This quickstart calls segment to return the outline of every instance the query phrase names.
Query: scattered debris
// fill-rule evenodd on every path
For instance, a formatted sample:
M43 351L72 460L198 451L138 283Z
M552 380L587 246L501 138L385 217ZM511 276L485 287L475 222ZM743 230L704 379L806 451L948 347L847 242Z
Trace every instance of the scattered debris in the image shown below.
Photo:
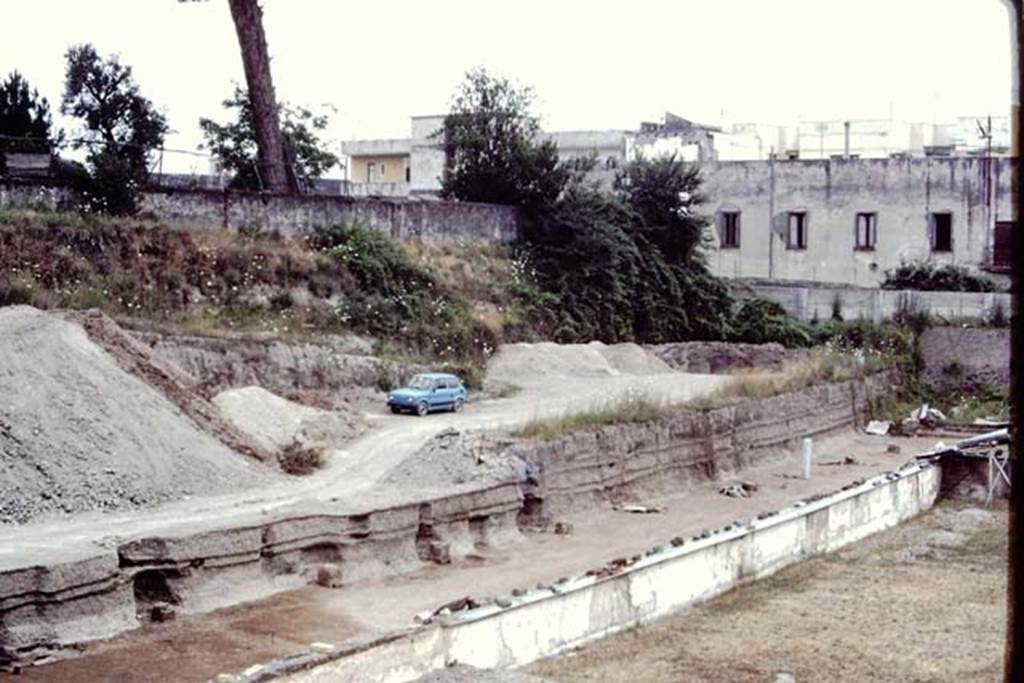
M316 582L320 586L328 588L337 588L342 586L342 571L339 565L332 563L325 563L320 565L317 571Z
M892 426L892 422L887 421L871 420L865 428L865 433L875 435L883 436L888 435Z
M889 444L886 449L886 453L897 454L901 453L901 447L896 444Z
M324 653L324 654L333 652L336 649L334 645L330 643L320 642L315 642L310 644L310 648L313 652Z
M166 622L175 620L176 616L176 612L174 606L169 603L160 601L153 604L150 614L151 620L158 623Z
M636 514L651 514L663 512L664 508L655 506L629 505L613 505L613 510Z
M415 622L421 624L427 624L431 623L438 617L448 616L454 613L474 609L494 602L489 600L476 600L469 596L464 597L454 600L443 605L432 612L421 612L414 617ZM512 595L516 595L515 590Z
M571 535L574 531L574 527L571 523L567 522L560 521L555 523L554 528L554 533L557 535Z
M839 460L821 462L820 464L824 466L839 466L862 465L863 463L852 456L847 456Z
M749 497L758 490L758 485L748 482L742 482L738 484L733 484L723 487L718 490L719 493L730 497L743 498Z

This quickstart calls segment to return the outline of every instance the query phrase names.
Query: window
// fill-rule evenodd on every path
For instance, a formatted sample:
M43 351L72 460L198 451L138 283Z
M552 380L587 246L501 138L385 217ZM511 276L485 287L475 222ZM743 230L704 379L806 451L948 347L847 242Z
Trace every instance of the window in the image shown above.
M367 164L366 182L370 183L374 181L375 163L371 162Z
M411 170L409 166L406 166L405 171L405 180L407 183L410 182L411 178Z
M1016 222L1010 221L998 221L995 225L993 240L993 246L991 263L993 266L1006 267L1010 266L1011 256L1011 235L1016 229Z
M877 235L877 214L873 213L858 213L856 219L856 244L855 248L858 250L874 250L876 245Z
M807 249L807 216L806 212L790 212L788 216L787 249L802 250Z
M948 212L937 212L932 214L931 219L931 247L933 252L951 252L953 239L952 234L952 214Z
M382 181L383 180L386 174L385 168L385 164L382 162L380 165L380 172L379 177Z
M616 169L618 165L618 162L616 158L612 156L608 156L605 163L606 165L606 169L611 170Z
M723 211L720 215L720 248L725 249L732 249L740 247L740 211Z

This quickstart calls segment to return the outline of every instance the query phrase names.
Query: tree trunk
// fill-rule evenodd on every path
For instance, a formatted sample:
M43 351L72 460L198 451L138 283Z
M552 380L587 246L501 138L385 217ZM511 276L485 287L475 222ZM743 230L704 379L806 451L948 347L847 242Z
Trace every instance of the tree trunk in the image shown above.
M286 193L295 189L289 182L287 173L277 104L271 76L268 50L262 22L262 11L257 0L228 0L238 38L247 84L248 94L252 107L258 152L258 170L263 188L273 192Z

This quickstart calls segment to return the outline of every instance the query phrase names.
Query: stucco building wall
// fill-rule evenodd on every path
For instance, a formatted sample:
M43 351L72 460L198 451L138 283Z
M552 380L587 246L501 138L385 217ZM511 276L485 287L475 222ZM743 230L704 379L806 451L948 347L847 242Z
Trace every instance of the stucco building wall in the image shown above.
M877 286L884 278L884 272L906 261L923 260L977 267L990 261L992 226L998 221L1011 220L1011 164L1016 162L1009 158L952 157L856 160L784 160L707 163L702 166L708 200L702 210L714 218L714 245L708 252L711 269L720 276L785 279ZM952 213L952 249L948 253L932 250L930 234L930 215L934 212ZM877 238L874 250L855 249L857 213L874 213L877 217ZM806 249L788 249L786 231L789 212L806 212L807 240ZM740 212L740 247L722 249L719 221L723 211Z

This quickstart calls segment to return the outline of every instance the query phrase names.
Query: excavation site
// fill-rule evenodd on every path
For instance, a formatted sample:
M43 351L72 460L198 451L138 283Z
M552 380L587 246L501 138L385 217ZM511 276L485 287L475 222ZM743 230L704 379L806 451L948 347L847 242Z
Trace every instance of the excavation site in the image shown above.
M880 434L868 413L898 381L893 370L828 377L815 351L702 342L657 345L520 343L502 345L488 361L482 386L460 412L396 415L388 412L376 379L387 361L318 344L245 343L127 331L99 312L52 313L16 305L0 309L3 469L0 539L0 652L4 668L41 681L134 675L141 657L149 680L262 680L341 666L340 678L395 680L461 662L495 669L520 665L679 607L661 597L646 608L633 593L624 605L588 593L610 589L647 567L666 572L681 558L711 574L681 605L896 523L930 507L944 488L936 440L975 437L989 427L939 427L925 419ZM979 467L964 458L957 484L963 495L992 496ZM506 617L537 634L458 635L458 628L487 629ZM547 601L565 596L591 604L582 621ZM796 518L802 527L792 548L771 539ZM419 638L454 631L410 663ZM559 618L516 616L516 612L556 609Z

